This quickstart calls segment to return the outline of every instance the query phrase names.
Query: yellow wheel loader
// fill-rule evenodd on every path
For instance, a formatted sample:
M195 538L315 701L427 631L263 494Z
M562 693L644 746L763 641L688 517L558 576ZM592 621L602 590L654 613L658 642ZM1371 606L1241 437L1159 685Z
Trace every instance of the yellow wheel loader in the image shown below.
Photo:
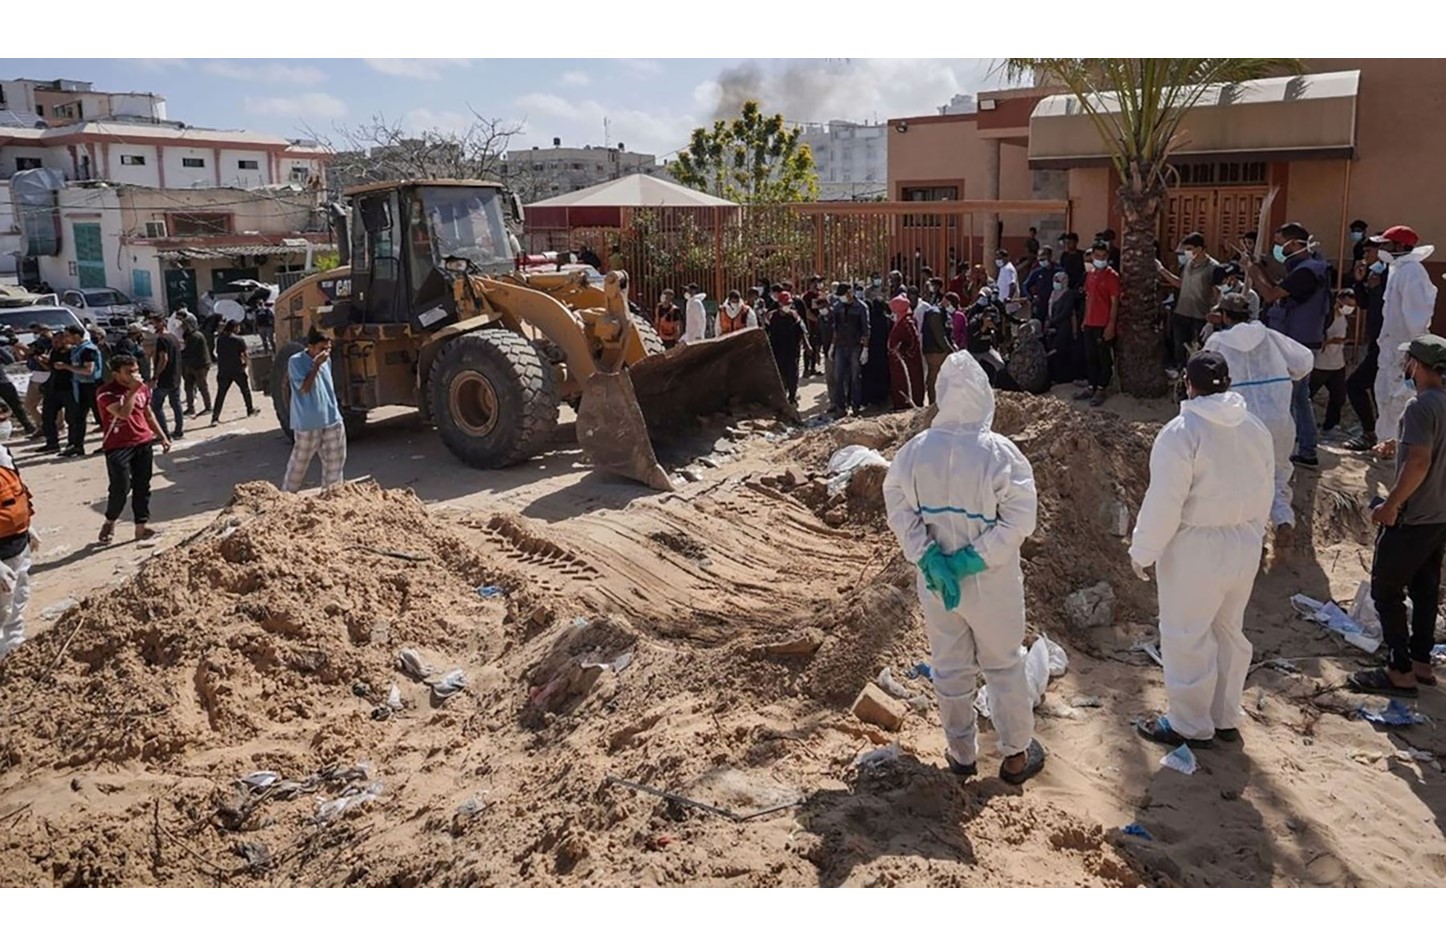
M282 430L290 437L290 392L286 366L314 326L333 340L331 371L348 431L355 432L372 409L390 405L414 406L460 460L477 468L498 468L522 462L542 450L552 437L562 401L576 407L578 441L595 468L629 477L664 491L673 486L657 459L651 436L682 431L700 416L748 406L794 416L763 330L751 329L665 351L649 323L628 312L626 273L608 272L598 286L583 272L529 272L516 270L515 240L507 224L521 219L520 206L500 185L479 181L428 180L370 184L345 192L349 207L332 218L344 266L312 275L283 291L276 302L276 355L252 357L252 386L270 392Z

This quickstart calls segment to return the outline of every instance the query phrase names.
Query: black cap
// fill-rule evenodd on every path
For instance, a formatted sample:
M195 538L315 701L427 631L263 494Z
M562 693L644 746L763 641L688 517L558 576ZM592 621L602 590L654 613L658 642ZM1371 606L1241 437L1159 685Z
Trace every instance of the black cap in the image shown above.
M1210 395L1222 393L1228 390L1231 382L1228 365L1223 355L1213 351L1201 351L1190 357L1186 369L1186 377L1198 395Z
M1349 229L1354 230L1364 230L1368 229L1368 224L1362 220L1358 219L1352 221L1349 225Z
M1399 346L1399 350L1408 354L1412 358L1426 367L1439 371L1446 370L1446 338L1433 334L1423 334Z

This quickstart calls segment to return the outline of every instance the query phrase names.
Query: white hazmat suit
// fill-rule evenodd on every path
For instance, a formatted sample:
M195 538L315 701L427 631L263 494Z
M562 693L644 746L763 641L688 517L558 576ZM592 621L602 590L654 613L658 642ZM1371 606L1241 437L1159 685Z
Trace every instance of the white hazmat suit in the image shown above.
M1398 351L1399 346L1428 331L1433 314L1437 291L1422 263L1433 254L1434 246L1424 245L1394 258L1385 252L1379 255L1389 263L1383 306L1383 325L1379 340L1380 361L1374 389L1378 413L1375 435L1380 442L1397 440L1400 420L1415 391L1405 384L1402 370L1403 358Z
M977 721L974 703L981 669L988 684L989 701L1001 753L1006 757L1026 751L1033 737L1033 711L1025 674L1025 608L1019 548L1036 526L1037 500L1031 466L1011 440L990 430L995 399L983 369L968 352L956 352L942 364L937 379L938 412L929 429L905 443L892 462L883 487L889 526L900 542L904 556L916 566L932 544L949 555L972 546L988 568L959 582L960 603L951 611L918 575L917 588L930 639L933 681L950 755L967 766L977 760Z
M1237 729L1242 715L1240 700L1253 649L1243 633L1243 619L1261 557L1263 536L1273 497L1274 449L1269 429L1249 411L1241 394L1227 392L1184 401L1180 415L1162 428L1153 445L1150 461L1150 484L1133 533L1130 556L1138 568L1155 564L1159 598L1161 643L1170 727L1187 739L1210 739L1216 728Z
M1212 333L1204 345L1205 350L1220 352L1228 364L1232 390L1243 398L1249 411L1262 421L1271 434L1274 447L1274 474L1275 494L1270 513L1270 523L1295 525L1291 479L1294 467L1290 459L1296 440L1296 427L1291 408L1294 383L1309 376L1314 366L1314 352L1292 339L1258 322L1246 322Z
M700 342L706 338L707 318L705 305L706 293L697 292L688 298L685 305L684 330L679 339L680 343Z

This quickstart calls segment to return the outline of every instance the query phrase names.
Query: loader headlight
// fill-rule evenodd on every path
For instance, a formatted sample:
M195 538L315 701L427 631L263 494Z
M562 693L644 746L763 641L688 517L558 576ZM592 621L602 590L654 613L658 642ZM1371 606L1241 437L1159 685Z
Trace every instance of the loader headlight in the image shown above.
M444 266L447 271L454 273L466 273L468 266L468 262L465 258L453 257L449 257L444 260Z

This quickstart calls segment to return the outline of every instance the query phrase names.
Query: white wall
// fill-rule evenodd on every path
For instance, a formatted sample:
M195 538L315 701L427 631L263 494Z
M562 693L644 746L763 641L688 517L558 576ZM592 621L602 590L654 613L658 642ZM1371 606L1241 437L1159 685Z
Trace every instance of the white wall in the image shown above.
M143 94L109 93L108 98L108 107L112 115L141 117L159 120L165 120L165 100L155 96Z
M164 146L163 162L165 183L166 188L181 188L197 186L215 186L215 151L210 148L195 148L175 146ZM184 158L199 158L204 162L204 166L199 168L183 167Z
M247 188L263 186L271 183L270 160L269 152L262 150L221 149L221 185L226 186L236 186ZM243 160L256 162L256 169L241 169L238 163Z
M79 288L79 274L70 272L76 260L73 223L99 223L106 267L106 285L129 294L130 277L128 260L124 257L121 246L122 220L115 192L107 189L67 188L60 191L61 249L59 255L39 258L40 278L57 290Z
M156 187L160 185L160 160L157 148L152 145L111 143L106 145L110 182ZM137 155L144 159L145 165L127 165L122 163L122 156Z
M51 167L61 170L69 177L73 175L73 167L67 151L63 148L53 148L36 145L27 145L9 144L0 147L0 178L7 179L17 171L16 157L41 158L43 167Z

